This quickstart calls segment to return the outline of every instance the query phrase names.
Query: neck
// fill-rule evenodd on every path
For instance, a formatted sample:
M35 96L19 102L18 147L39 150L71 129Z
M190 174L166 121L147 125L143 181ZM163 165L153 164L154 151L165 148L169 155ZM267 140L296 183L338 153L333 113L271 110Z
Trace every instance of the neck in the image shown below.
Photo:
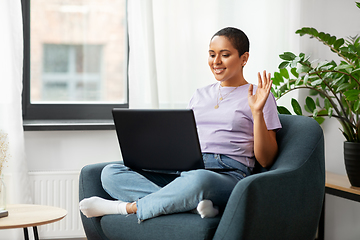
M249 83L242 77L243 78L238 79L234 81L230 81L232 80L230 79L224 81L220 81L220 85L223 87L238 87Z

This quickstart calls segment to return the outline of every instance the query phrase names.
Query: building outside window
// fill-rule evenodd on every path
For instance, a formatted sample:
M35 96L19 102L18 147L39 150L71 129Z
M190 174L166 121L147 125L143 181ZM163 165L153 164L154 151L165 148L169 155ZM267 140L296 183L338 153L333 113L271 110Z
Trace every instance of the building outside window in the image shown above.
M41 86L41 95L32 97L45 102L82 102L101 101L107 98L103 93L102 85L104 81L102 77L102 64L103 60L102 55L102 45L77 45L43 44L43 59Z
M24 68L25 74L24 84L25 98L25 111L24 119L36 119L37 112L33 114L31 110L41 113L46 109L54 109L61 105L61 111L66 111L66 106L70 106L71 111L77 112L74 107L80 107L81 111L93 105L98 109L100 105L110 107L107 111L109 118L112 107L128 107L127 72L127 60L128 46L127 41L126 0L23 0L25 56ZM47 115L40 114L39 119L51 118L51 114ZM44 110L35 110L44 106ZM104 118L95 116L89 118ZM69 116L65 112L63 116Z

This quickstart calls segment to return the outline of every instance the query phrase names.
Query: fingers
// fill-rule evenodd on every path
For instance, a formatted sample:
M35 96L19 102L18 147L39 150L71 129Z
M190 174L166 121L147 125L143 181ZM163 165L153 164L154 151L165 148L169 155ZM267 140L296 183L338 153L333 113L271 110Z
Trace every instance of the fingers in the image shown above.
M264 70L263 72L263 76L262 78L260 72L258 72L258 87L261 88L267 89L271 89L272 82L271 78L271 74L269 72L267 75L266 70Z
M270 91L272 84L273 81L271 79L271 75L272 74L268 73L268 79L267 77L268 82L267 83L267 88L266 86L267 90L269 90Z
M250 84L248 91L248 96L252 96L253 94L253 84Z
M262 80L260 72L258 72L258 87L261 88L262 88Z

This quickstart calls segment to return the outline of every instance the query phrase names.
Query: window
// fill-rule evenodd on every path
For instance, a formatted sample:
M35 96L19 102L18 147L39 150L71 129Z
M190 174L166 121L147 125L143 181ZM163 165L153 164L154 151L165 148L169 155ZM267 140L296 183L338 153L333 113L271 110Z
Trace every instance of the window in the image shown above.
M43 47L43 55L42 80L41 93L38 91L31 95L34 101L55 102L81 102L102 101L102 76L101 72L102 68L102 45L71 45L45 44Z
M63 121L71 122L82 121L112 121L111 109L115 107L128 107L128 82L127 78L128 54L126 8L127 0L22 0L24 28L24 79L23 102L24 122L30 122L36 120L56 122Z

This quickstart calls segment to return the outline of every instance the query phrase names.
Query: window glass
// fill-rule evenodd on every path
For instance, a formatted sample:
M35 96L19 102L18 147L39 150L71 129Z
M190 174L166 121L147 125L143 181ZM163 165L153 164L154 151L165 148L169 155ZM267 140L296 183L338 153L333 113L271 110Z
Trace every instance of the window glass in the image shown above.
M126 11L126 0L30 0L30 104L58 103L65 104L82 104L86 103L97 104L105 104L109 103L122 104L127 103L127 72Z
M102 101L102 86L103 78L101 73L102 65L102 45L67 45L45 44L44 46L43 69L41 83L42 81L41 92L41 101L61 101L65 102L98 101Z

